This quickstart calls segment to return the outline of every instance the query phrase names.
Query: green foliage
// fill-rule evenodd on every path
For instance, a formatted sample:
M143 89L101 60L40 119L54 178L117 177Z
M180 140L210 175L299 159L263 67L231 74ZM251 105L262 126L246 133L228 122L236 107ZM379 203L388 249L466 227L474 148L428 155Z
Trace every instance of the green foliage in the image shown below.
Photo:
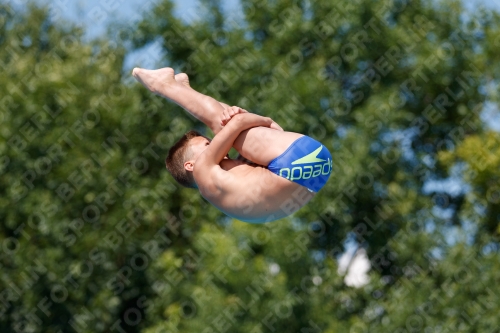
M136 27L127 27L135 49L159 40L166 52L165 64L190 75L192 87L218 99L273 118L286 130L304 133L323 142L334 154L335 173L313 201L290 218L260 226L229 220L192 190L181 189L164 170L164 156L173 142L188 129L199 125L182 110L131 83L129 73L122 74L126 45L106 40L82 41L82 30L50 21L48 11L32 6L22 13L0 4L0 149L0 332L409 332L494 332L498 326L499 226L499 134L488 129L479 117L484 104L497 105L499 14L494 12L465 13L458 1L262 1L243 0L244 21L223 13L217 0L200 2L200 17L189 24L174 16L171 1L160 1ZM365 250L371 262L370 281L359 289L346 285L337 260L349 238ZM449 188L426 190L430 183L449 179L464 182L459 191Z

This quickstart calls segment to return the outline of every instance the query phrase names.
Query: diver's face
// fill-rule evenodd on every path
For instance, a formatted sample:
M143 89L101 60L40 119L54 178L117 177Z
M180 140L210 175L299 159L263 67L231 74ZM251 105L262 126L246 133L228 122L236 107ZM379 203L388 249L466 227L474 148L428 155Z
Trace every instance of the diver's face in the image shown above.
M193 171L195 161L199 158L199 157L208 147L211 141L210 139L200 136L192 138L189 142L189 148L190 154L189 159L184 164L185 169L189 171ZM227 153L224 159L229 159L229 155Z
M190 138L188 150L190 155L188 160L184 162L184 168L189 171L193 171L194 165L195 162L198 158L206 149L210 143L210 140L207 138L202 136L198 136L191 139Z
M192 138L189 143L190 156L189 160L195 161L206 149L210 143L210 140L205 137L201 136L197 136L197 137Z

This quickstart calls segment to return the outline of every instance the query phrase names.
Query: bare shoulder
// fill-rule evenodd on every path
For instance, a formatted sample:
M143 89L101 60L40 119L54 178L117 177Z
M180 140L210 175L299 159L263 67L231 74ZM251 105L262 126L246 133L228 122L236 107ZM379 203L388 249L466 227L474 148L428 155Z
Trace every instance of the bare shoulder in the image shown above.
M214 176L218 173L217 166L200 166L196 165L193 171L193 176L196 183L201 194L204 196L216 193L220 190L217 185Z
M233 178L236 176L231 173L223 169L218 165L207 167L198 169L194 174L194 177L197 184L200 192L205 198L209 197L213 198L232 192L232 188Z

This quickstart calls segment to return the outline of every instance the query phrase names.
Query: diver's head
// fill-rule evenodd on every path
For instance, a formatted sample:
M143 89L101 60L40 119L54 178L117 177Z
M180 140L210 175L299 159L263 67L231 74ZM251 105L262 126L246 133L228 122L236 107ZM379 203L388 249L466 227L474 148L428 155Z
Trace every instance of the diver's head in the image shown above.
M166 161L166 167L177 182L183 186L193 188L198 188L193 177L193 169L196 160L207 147L210 142L210 140L197 131L191 130L183 135L174 145L169 151Z

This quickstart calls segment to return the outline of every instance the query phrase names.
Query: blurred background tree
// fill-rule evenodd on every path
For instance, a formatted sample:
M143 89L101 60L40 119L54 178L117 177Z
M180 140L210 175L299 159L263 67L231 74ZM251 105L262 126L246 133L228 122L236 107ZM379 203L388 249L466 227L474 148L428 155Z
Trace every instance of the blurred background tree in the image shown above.
M1 229L0 330L4 332L378 332L494 332L498 329L499 223L499 136L485 119L485 114L497 111L499 18L496 11L466 12L459 1L449 1L241 1L245 20L226 15L218 1L200 1L199 18L187 23L174 15L172 1L159 1L136 26L111 25L110 37L85 42L82 29L51 21L46 9L31 6L20 12L7 5L0 6L0 92L0 184ZM179 188L164 170L163 161L170 145L189 128L203 128L179 108L130 83L130 73L122 73L126 55L154 42L162 44L165 57L159 66L170 66L189 75L193 87L218 99L276 119L286 130L301 132L322 141L335 156L335 169L328 183L314 200L291 218L263 225L252 225L228 219L191 190ZM365 253L370 261L369 280L348 284L338 260L349 245L356 254Z

